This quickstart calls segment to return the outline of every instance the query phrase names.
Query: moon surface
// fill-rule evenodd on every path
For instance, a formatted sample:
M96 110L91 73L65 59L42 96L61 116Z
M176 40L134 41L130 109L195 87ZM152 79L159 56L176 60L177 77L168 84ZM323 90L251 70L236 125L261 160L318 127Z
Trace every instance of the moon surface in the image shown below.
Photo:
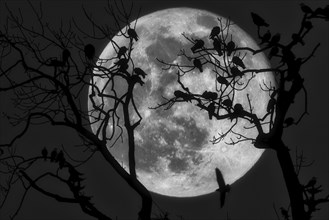
M238 140L238 135L228 134L223 141L214 144L210 141L228 130L232 125L231 120L209 120L207 111L201 110L192 103L180 102L175 104L168 111L163 108L151 109L164 101L174 97L173 92L182 88L177 82L177 70L173 67L169 69L164 69L165 65L157 61L156 57L168 63L193 66L192 62L181 56L177 56L182 48L193 57L190 48L192 44L181 33L194 39L198 38L204 40L205 46L211 47L212 43L209 39L209 35L213 26L218 26L219 18L226 22L225 18L206 11L188 8L174 8L159 11L146 15L138 19L136 29L139 39L133 46L131 56L134 66L143 69L147 74L143 86L136 84L134 91L134 99L139 112L142 117L141 123L136 129L134 134L136 146L135 152L137 177L150 191L167 196L178 197L191 197L207 194L215 191L218 187L215 174L215 167L219 168L223 174L226 183L231 184L243 176L257 161L261 157L263 150L255 148L250 141L241 142L234 145L229 145L230 140ZM244 90L236 92L233 103L241 103L245 109L249 109L247 93L253 107L253 112L260 117L266 113L266 108L269 98L269 94L261 89L263 84L272 85L276 84L272 73L260 73L255 75ZM108 149L122 166L129 172L128 165L128 142L123 120L109 122L108 136L114 134L112 139L108 141ZM216 91L216 76L211 65L206 64L202 73L195 69L181 78L182 82L191 92L201 94L205 91ZM118 47L124 46L129 47L129 40L118 33L108 44L100 55L98 63L108 69L117 61L116 54ZM239 47L247 46L254 49L258 48L256 44L246 32L235 24L230 27L228 34ZM253 69L270 68L266 58L263 54L252 55L247 53L243 60L247 68ZM250 126L249 122L239 119L238 124L234 127L233 131L248 137L255 138L257 134L256 128L244 129ZM92 78L95 84L109 94L113 93L105 78L96 75ZM118 96L123 95L126 90L127 85L118 79L114 87ZM101 124L90 117L93 132L97 131ZM114 101L110 98L103 100L107 109L113 107ZM138 121L138 114L131 109L131 122ZM91 102L88 97L88 105L93 117L99 113L93 109ZM95 103L101 104L101 98L96 95ZM122 137L117 136L120 132L118 124L123 128ZM248 76L241 77L241 83L246 83ZM133 64L129 63L130 69ZM136 23L132 22L131 27Z

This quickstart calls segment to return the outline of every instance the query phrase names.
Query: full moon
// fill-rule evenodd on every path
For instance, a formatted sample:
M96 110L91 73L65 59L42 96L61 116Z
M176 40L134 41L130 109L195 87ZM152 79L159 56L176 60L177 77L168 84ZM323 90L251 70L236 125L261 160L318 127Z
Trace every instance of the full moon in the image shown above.
M226 135L224 140L213 144L214 137L218 137L230 129L234 122L229 119L221 120L209 120L207 111L201 109L191 102L177 102L168 110L162 107L156 109L152 109L168 99L174 98L174 90L182 90L177 80L177 67L165 68L169 66L157 61L162 60L167 63L193 67L192 61L183 56L179 56L182 49L192 57L197 55L190 52L192 44L182 33L191 39L202 39L205 43L205 47L212 47L212 42L209 38L212 28L228 21L227 19L207 11L188 8L174 8L159 11L143 16L137 20L136 29L139 39L134 42L129 65L129 71L136 67L141 68L147 75L143 80L144 86L136 84L134 88L134 100L139 113L142 118L140 125L135 129L134 137L136 146L135 152L137 177L151 192L174 197L192 197L212 193L218 188L215 172L217 166L223 174L226 183L232 184L249 171L262 155L263 150L255 148L251 141L242 141L232 145L231 140L239 141L239 134L249 138L255 138L258 132L245 120L239 119L231 134ZM249 109L249 99L254 113L261 117L266 113L266 108L269 98L269 93L264 90L264 85L275 85L275 80L273 74L268 72L242 76L240 86L248 85L245 89L235 92L233 103L240 103L245 109ZM108 134L113 136L108 142L108 149L120 164L129 172L128 147L128 140L124 125L123 118L119 120L113 115L117 119L109 120L108 129ZM195 68L181 78L182 83L193 93L201 94L205 91L216 91L216 74L212 65L205 64L202 72ZM98 64L106 68L110 68L118 61L117 54L118 48L124 46L130 48L130 40L118 33L105 48L99 57ZM119 97L126 92L127 85L118 79L114 86L110 88L108 78L99 76L103 73L94 70L93 84L108 94L113 94L113 89ZM231 21L231 25L227 32L227 36L233 40L238 47L247 47L258 49L257 45L251 37L239 27ZM247 69L269 68L268 62L264 54L253 55L245 51L240 54ZM94 116L90 118L94 134L102 124L94 119L99 113L88 98L89 111ZM115 104L110 95L106 98L95 95L94 101L96 105L103 103L107 109L111 109ZM131 106L131 121L135 122L140 118ZM118 118L123 117L122 109L118 107ZM135 21L129 25L134 28ZM266 123L263 130L267 131L266 127ZM123 33L128 29L124 28Z

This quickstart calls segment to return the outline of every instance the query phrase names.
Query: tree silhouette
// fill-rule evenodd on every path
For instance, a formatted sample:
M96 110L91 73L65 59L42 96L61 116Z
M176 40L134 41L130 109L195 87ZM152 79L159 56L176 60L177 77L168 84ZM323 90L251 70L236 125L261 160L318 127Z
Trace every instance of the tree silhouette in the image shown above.
M305 44L304 39L313 28L313 21L317 19L329 21L329 7L312 9L304 4L300 4L303 15L299 29L291 35L291 40L287 44L280 41L281 35L271 33L270 26L264 19L252 11L251 15L253 22L257 28L257 32L262 48L257 50L249 47L238 47L233 38L228 31L232 24L219 18L219 26L215 26L212 30L209 37L214 44L207 48L204 43L182 34L192 45L192 55L182 49L179 55L192 62L184 65L158 60L166 65L166 69L174 68L178 69L177 80L182 89L174 92L175 97L167 100L155 107L168 109L178 102L189 102L209 113L209 119L218 120L230 120L235 122L227 130L213 139L214 144L224 141L228 134L233 134L236 138L231 138L228 144L233 145L242 142L251 141L255 148L275 150L283 174L290 200L290 204L288 208L281 207L281 216L285 219L290 219L289 211L294 220L311 219L313 213L318 210L320 204L329 202L329 196L320 196L323 186L317 184L316 179L311 179L309 183L301 184L298 178L299 170L306 165L303 156L297 159L297 164L293 163L289 150L283 139L284 129L293 125L298 125L308 112L307 90L304 85L304 80L300 70L314 55L321 44L317 44L309 54L300 56L294 51L297 47ZM257 73L274 72L277 85L264 84L260 86L269 94L269 101L267 105L267 111L262 115L256 115L248 95L249 109L245 107L235 99L235 91L244 90L252 80ZM204 65L210 65L216 77L216 92L205 91L201 94L192 93L190 89L183 83L183 78L196 69L201 73ZM246 54L256 55L266 51L274 67L263 69L247 69L243 61ZM294 102L298 93L304 93L304 110L301 115L289 116L288 111ZM248 136L249 133L237 132L233 129L237 126L238 120L244 120L252 125L244 129L257 128L257 134L255 138ZM268 128L267 132L264 127Z
M112 219L96 208L92 201L92 197L85 194L84 189L84 175L79 170L80 165L86 165L95 154L101 154L103 158L142 198L142 205L139 215L140 219L150 219L152 207L152 199L150 193L138 180L136 176L134 151L135 145L133 133L141 120L131 123L131 111L139 114L134 102L133 89L137 84L143 85L144 72L136 66L134 71L130 68L134 63L130 56L134 42L139 39L133 27L129 27L130 20L134 11L132 5L127 9L123 2L108 2L106 10L115 23L114 27L101 26L95 22L90 14L84 9L84 13L94 32L86 32L84 27L79 26L73 18L67 26L62 25L57 29L45 22L42 11L29 2L37 22L32 28L25 24L22 13L16 13L6 5L9 15L0 32L1 55L0 92L14 95L15 110L11 113L4 113L11 124L22 129L7 143L1 143L1 202L0 209L4 205L15 184L22 184L24 191L19 205L10 218L16 217L29 190L33 189L60 202L79 204L83 212L99 219ZM38 124L65 127L71 129L79 135L83 143L74 153L70 153L70 146L63 146L52 149L46 146L36 156L22 155L16 151L16 142L27 133L32 126ZM110 61L96 58L95 47L90 41L108 39L117 49L117 56L113 57L114 65L106 69L102 64ZM123 135L127 132L129 155L129 172L127 172L108 150L107 146L115 144ZM38 183L45 179L65 185L70 192L70 196L58 194ZM130 40L127 48L121 48L111 39L118 33ZM83 107L81 94L90 88L89 99L94 110L89 111ZM119 79L125 81L127 85L123 93L119 94L114 88ZM35 167L43 163L53 163L46 171L35 174ZM93 81L93 76L102 77L108 88L101 88ZM90 129L90 126L95 124L99 125L95 135ZM113 105L109 108L105 103L105 99L111 99Z
M143 80L147 74L139 67L135 65L131 55L134 43L139 39L134 27L129 26L133 11L133 5L127 9L122 2L109 2L106 9L115 25L112 27L99 25L84 8L84 14L93 30L89 33L73 19L66 25L61 24L57 29L44 21L42 10L30 5L37 22L31 27L25 24L23 15L15 12L6 6L9 16L0 30L0 93L12 96L15 107L12 112L3 113L10 123L20 130L6 143L0 142L1 198L0 209L4 206L16 185L20 184L23 188L19 204L11 218L15 218L21 209L29 191L33 189L60 202L78 204L86 214L99 219L111 219L108 213L103 213L93 202L92 196L88 195L84 189L85 176L81 171L81 166L86 165L98 153L142 199L142 206L138 214L140 219L151 219L152 199L150 192L136 178L134 131L142 119L135 104L133 90L137 86L143 86ZM199 41L188 38L191 42L192 51L197 57L190 57L184 53L180 54L192 59L187 71L176 65L180 72L177 76L182 89L174 93L175 97L159 106L170 107L177 102L189 102L208 112L210 120L234 120L242 119L254 124L258 131L258 137L253 139L238 133L239 140L233 140L231 144L243 141L251 141L258 148L272 149L276 151L285 179L291 202L291 211L293 219L308 219L318 209L318 205L328 201L328 197L317 197L322 189L315 179L304 185L298 182L298 169L304 166L302 157L296 171L287 148L282 139L284 128L299 123L307 111L307 101L305 97L305 110L303 114L294 118L287 117L287 112L296 95L301 92L306 93L299 70L314 54L318 46L305 58L297 58L292 49L297 46L304 43L304 38L313 27L311 21L315 19L328 19L328 7L314 10L303 7L304 17L299 31L293 35L290 44L281 44L279 35L271 35L270 30L264 31L268 24L254 13L253 19L258 28L258 35L265 47L256 51L250 48L238 48L232 39L224 37L225 29L231 25L220 24L211 34L213 48L207 48ZM250 72L251 78L255 73L273 71L278 77L280 87L269 86L264 88L270 96L266 114L261 118L252 113L252 108L246 110L238 103L234 103L234 96L224 94L225 88L233 93L239 83L239 78ZM19 150L24 144L17 146L20 138L26 136L33 126L48 125L67 128L78 134L82 143L78 148L64 145L55 147L45 146L35 152L31 150L31 154L21 154ZM201 94L194 94L179 80L195 68L202 73L205 63L213 65L217 70L216 82L222 86L216 93L207 91ZM253 54L268 51L273 60L278 60L279 65L269 69L250 70L245 68L242 56L237 55L238 52L248 51ZM126 134L128 141L129 172L127 172L108 150L108 146L114 146ZM93 42L97 40L109 40L116 49L116 56L109 59L99 59ZM61 194L42 184L43 179L66 186L69 193ZM112 40L113 36L118 33L128 39L130 44L123 47ZM94 110L89 112L84 106L81 97L89 88L90 92L88 98ZM213 144L223 141L226 135L234 132L234 124L227 132L214 139ZM106 90L95 82L93 76L101 77L106 82ZM225 56L225 65L214 62L216 56ZM121 79L126 85L121 92L117 92L117 84ZM282 208L280 213L288 219L290 208ZM270 132L264 132L262 125L268 120ZM168 219L169 214L164 212L155 219ZM140 118L133 123L130 117L135 112ZM107 68L102 64L113 61L113 66ZM89 128L93 125L98 128L94 134ZM106 101L111 99L111 104L107 106Z

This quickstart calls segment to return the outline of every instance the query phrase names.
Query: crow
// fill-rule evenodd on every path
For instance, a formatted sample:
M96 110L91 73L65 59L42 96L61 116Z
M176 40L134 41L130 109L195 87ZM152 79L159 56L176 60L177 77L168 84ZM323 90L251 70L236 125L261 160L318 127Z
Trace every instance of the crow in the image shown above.
M243 73L235 66L234 66L230 68L231 75L234 77L238 77L238 76L242 77L243 75Z
M213 38L213 44L214 50L216 50L219 56L222 56L223 55L222 50L222 43L219 39L215 38L214 40Z
M84 50L85 56L90 60L92 60L94 58L95 54L95 47L91 44L87 44L86 46L85 44Z
M144 80L147 74L141 69L139 68L134 68L134 72L139 76L141 76Z
M127 32L129 37L135 40L136 41L138 41L138 36L135 30L130 28L129 28Z
M193 63L196 68L198 68L200 72L203 72L202 64L200 60L196 58L196 59L193 60Z
M208 105L207 109L209 118L209 120L212 120L212 116L214 115L216 107L215 108L215 104L216 103L212 102Z
M44 147L41 152L42 156L44 159L46 161L48 153L48 149L47 151L46 147Z
M217 182L219 187L219 189L215 190L220 192L220 199L221 209L224 205L225 201L226 193L230 191L230 186L229 184L225 184L225 182L222 174L220 170L216 167L215 169Z
M219 35L221 30L219 26L215 26L215 28L214 26L210 34L209 39L213 39L213 41L215 37Z
M191 48L191 50L194 54L196 51L197 50L202 49L202 48L204 45L204 41L199 39L197 39L196 41L195 39L195 43Z
M191 103L191 95L187 93L183 92L179 90L176 90L174 93L174 94L177 100L177 98L182 98L184 102L185 101L190 101Z
M217 82L221 84L228 85L229 83L226 79L225 77L219 75L217 78Z
M266 23L264 19L257 14L252 12L251 13L252 19L255 25L257 25L259 27L263 26L267 27L270 25Z
M267 31L261 38L262 40L260 44L262 44L266 42L269 42L270 38L271 40L271 35L270 31Z
M226 44L227 55L230 56L235 48L235 44L231 39L230 43L229 41L227 45Z
M217 99L218 95L216 92L211 92L205 91L202 95L202 97L209 100L213 100Z
M243 62L239 57L235 56L232 58L232 62L236 65L239 66L244 69L246 68Z
M50 161L53 162L55 161L57 154L57 150L55 147L51 153L50 157Z
M128 47L123 46L121 47L120 47L117 54L117 58L119 58L120 60L121 56L124 56L128 49L126 48Z
M234 113L238 114L242 113L243 109L243 106L240 104L238 103L234 105Z

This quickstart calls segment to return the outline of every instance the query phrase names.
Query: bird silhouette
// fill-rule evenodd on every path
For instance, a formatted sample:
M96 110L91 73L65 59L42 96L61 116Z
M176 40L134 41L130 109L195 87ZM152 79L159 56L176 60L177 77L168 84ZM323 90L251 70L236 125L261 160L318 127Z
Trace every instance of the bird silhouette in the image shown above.
M61 169L65 166L64 165L65 160L63 151L62 150L57 154L56 158L56 162L60 163L59 164L60 169Z
M233 42L232 40L228 42L226 46L227 55L230 56L234 50L235 49L235 45L234 40Z
M242 58L240 58L236 56L235 55L232 59L232 61L235 65L239 66L244 69L246 68L245 65L241 59Z
M233 110L234 108L234 113L239 114L241 114L243 111L244 110L242 105L240 103L236 103L238 104L235 104Z
M221 56L223 55L222 50L222 44L221 40L220 40L216 38L213 39L213 46L215 51L216 49L216 51L220 57Z
M212 120L212 118L215 112L216 106L215 108L215 104L216 103L212 102L208 105L207 109L209 118L209 120Z
M280 40L281 36L279 33L275 34L271 39L270 44L273 45L277 44Z
M218 95L216 92L211 92L205 91L202 95L202 97L209 100L213 100L217 99Z
M305 13L313 13L313 10L308 6L303 3L300 4L301 10Z
M220 192L220 202L221 208L224 206L226 194L227 193L230 191L230 186L229 184L225 184L225 181L222 174L220 170L216 167L215 169L217 182L219 187L219 189L215 190Z
M133 40L138 41L138 36L135 30L130 28L129 28L127 32L129 37L132 39L135 39Z
M312 22L308 21L304 21L303 24L305 28L309 30L313 28Z
M193 62L194 66L199 69L200 72L203 72L202 64L200 60L196 58L193 60Z
M134 68L134 72L139 76L140 76L144 79L145 78L147 74L141 69L137 67L138 68Z
M44 147L41 152L42 156L44 159L46 161L48 153L48 149L47 151L46 147Z
M137 75L133 75L131 76L131 80L134 84L137 83L139 83L142 87L144 84L144 83L141 78Z
M226 79L225 77L219 75L217 78L217 82L221 84L228 85L229 85L229 83Z
M177 100L177 98L180 98L184 100L182 101L188 101L192 102L191 101L192 96L189 94L179 90L176 90L174 93L174 94Z
M222 101L222 104L227 107L230 108L231 108L233 103L232 104L232 100L228 99L224 99L226 100Z
M305 45L305 43L302 39L298 34L294 33L293 35L292 33L292 39L297 42L301 44L301 45Z
M305 188L314 187L317 181L317 178L316 177L312 177L310 181L305 185Z
M279 48L275 46L276 47L272 47L269 53L269 59L271 59L278 54L279 50Z
M284 122L285 127L287 127L291 126L294 122L294 118L290 117L289 117L285 119Z
M267 27L270 25L266 23L264 19L257 14L252 12L251 13L252 19L255 25L257 25L259 27L263 26Z
M280 207L282 218L283 216L284 220L289 220L289 215L287 210L282 207Z
M85 44L84 51L85 55L87 59L92 60L94 58L95 54L95 47L91 44L87 44L86 46Z
M50 155L50 161L53 162L55 161L57 154L57 150L58 149L54 148Z
M128 64L129 60L125 58L122 58L120 59L113 64L115 64L119 67L118 71L121 72L122 72L126 73L126 69L127 70L129 66Z
M121 47L120 47L117 54L117 58L119 58L119 59L123 56L124 56L128 49L126 48L128 47L123 46Z
M67 63L69 58L71 55L70 51L68 49L64 49L62 53L62 60L63 64L66 64Z
M204 45L204 41L200 39L196 39L198 40L195 40L195 42L193 46L192 45L191 50L194 54L197 50L199 50L200 48L201 50Z
M214 26L216 27L212 27L214 28L212 29L210 34L209 39L213 39L217 36L219 35L221 30L219 26Z
M270 31L267 31L261 38L261 43L260 44L266 43L267 41L268 43L271 38L271 34Z
M230 68L231 75L234 77L239 77L237 76L242 77L243 75L243 73L237 68L239 67L234 66Z

